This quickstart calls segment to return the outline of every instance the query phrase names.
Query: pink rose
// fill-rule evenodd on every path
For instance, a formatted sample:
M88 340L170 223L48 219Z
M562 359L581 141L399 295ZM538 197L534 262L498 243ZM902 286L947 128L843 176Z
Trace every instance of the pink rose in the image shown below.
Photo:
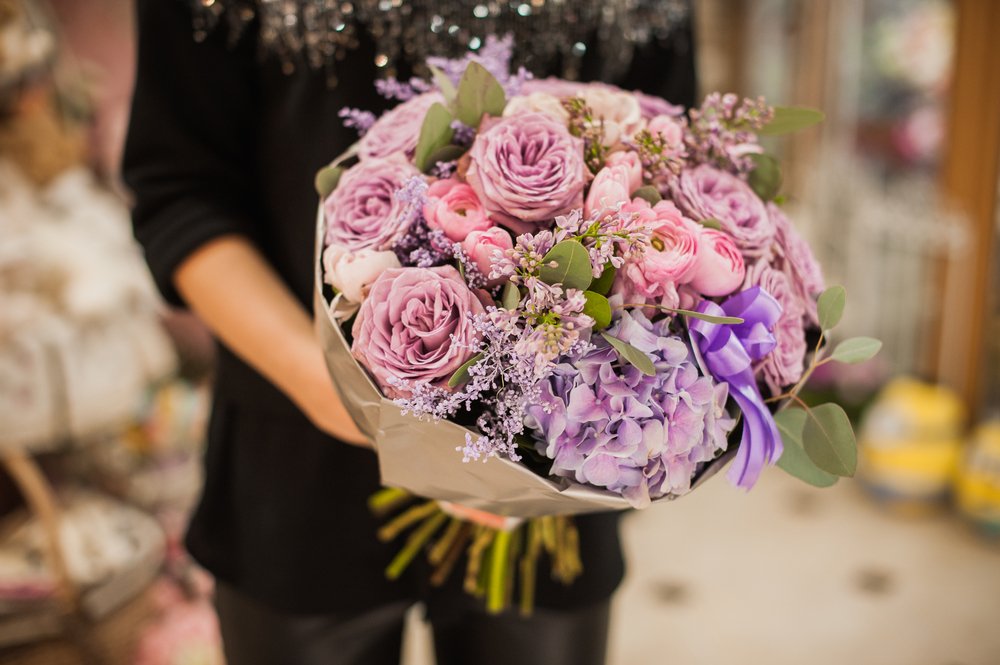
M329 245L323 253L324 280L338 290L349 302L360 303L364 299L370 285L386 270L400 267L399 261L394 251L377 251L370 249L351 251L337 245Z
M427 382L437 387L446 388L449 377L472 355L469 348L475 345L478 335L473 325L473 317L486 312L477 295L470 290L454 266L442 266L431 268L402 268L386 270L372 285L368 296L363 302L353 326L352 354L371 374L387 397L409 396L410 390L397 382Z
M746 272L746 268L743 257L732 238L725 232L705 228L700 232L699 241L698 260L690 280L691 287L705 296L722 296L730 294L743 283Z
M611 86L599 84L591 84L583 87L579 94L596 117L600 119L604 133L604 145L614 146L625 140L630 139L642 126L642 111L638 99L633 94Z
M683 128L676 118L666 115L658 115L648 121L647 130L653 135L659 134L662 138L668 147L675 148L680 147L683 141Z
M771 203L767 206L768 212L776 227L777 260L783 265L808 320L814 325L819 325L816 307L816 297L824 290L824 280L821 269L809 245L793 226L788 218L778 206Z
M649 227L652 233L650 245L639 260L627 262L623 268L623 276L631 285L630 291L651 301L662 301L665 297L670 303L678 299L677 286L689 281L698 261L700 227L683 216L673 203L664 200L651 207L643 199L635 199L622 209L639 213L643 223Z
M801 377L804 370L806 347L803 319L804 312L787 273L775 268L765 261L760 261L748 270L744 284L744 288L759 286L776 299L783 309L773 331L776 342L774 350L764 358L759 369L765 381L773 394L780 394L783 387L796 383Z
M510 234L504 229L497 227L493 227L488 229L472 231L462 243L462 248L467 257L472 261L487 280L487 286L495 286L504 282L506 278L489 279L496 253L512 249L513 243Z
M469 185L456 179L451 178L435 181L427 190L427 202L423 208L424 217L431 228L442 230L449 239L455 242L461 242L470 232L489 228L493 225L475 192Z
M398 199L396 194L409 180L420 175L416 168L399 157L380 159L371 159L352 166L341 177L337 187L324 202L324 216L326 223L326 244L337 245L349 250L373 249L380 250L389 249L398 238L405 233L409 226L409 220L404 213L406 204Z
M360 158L364 160L402 154L408 159L413 157L426 113L434 103L444 103L444 99L438 92L430 92L415 97L384 113L361 138L358 146Z
M570 134L566 127L546 114L535 112L512 117L484 121L469 153L470 160L466 178L493 219L519 232L532 231L537 224L545 223L581 205L587 173L583 158L583 140Z

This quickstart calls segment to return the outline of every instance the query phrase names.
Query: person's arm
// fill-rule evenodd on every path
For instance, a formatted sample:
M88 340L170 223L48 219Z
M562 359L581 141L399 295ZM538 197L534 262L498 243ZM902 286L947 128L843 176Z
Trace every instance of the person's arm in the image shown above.
M331 382L307 312L291 294L254 243L259 234L254 172L257 98L255 84L256 57L252 35L246 34L236 46L227 45L225 30L217 30L200 43L194 40L192 18L186 2L178 0L137 0L139 47L131 120L123 162L123 176L134 196L133 227L161 293L173 304L190 306L225 345L284 392L319 428L341 440L361 445L366 443L345 410Z

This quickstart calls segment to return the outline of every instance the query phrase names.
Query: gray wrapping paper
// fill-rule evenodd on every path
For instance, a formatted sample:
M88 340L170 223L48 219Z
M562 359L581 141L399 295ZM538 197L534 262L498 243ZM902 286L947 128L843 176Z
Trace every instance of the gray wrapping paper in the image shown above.
M397 487L427 498L450 501L500 515L525 518L552 515L564 515L627 509L632 506L618 494L563 478L543 478L522 465L505 458L493 458L486 462L464 462L458 449L464 445L468 429L448 421L427 422L412 415L402 415L399 407L382 395L367 373L353 357L341 325L357 309L335 299L331 303L324 297L322 276L323 218L321 206L317 224L314 297L315 323L332 379L357 427L374 442L378 457L382 484ZM727 453L705 466L693 483L692 490L720 470L736 451L732 447ZM652 503L663 503L677 497L667 496Z

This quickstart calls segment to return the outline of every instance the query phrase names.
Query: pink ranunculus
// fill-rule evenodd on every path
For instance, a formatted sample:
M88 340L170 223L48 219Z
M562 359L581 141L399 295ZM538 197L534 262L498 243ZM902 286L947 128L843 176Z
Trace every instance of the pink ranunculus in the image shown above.
M455 242L462 242L470 232L490 228L493 224L475 192L469 185L454 178L437 180L429 186L426 194L427 200L422 212L429 227L442 230L449 239Z
M818 325L816 298L823 290L825 285L821 269L809 245L794 227L782 210L772 203L768 205L768 212L776 227L776 236L777 252L808 319L814 325Z
M777 269L766 262L760 261L748 270L744 284L744 288L759 286L776 299L782 308L782 313L773 330L777 346L761 363L759 370L773 395L780 394L783 387L796 383L802 377L806 348L803 318L804 312L787 273Z
M387 157L394 155L402 155L411 159L415 151L424 119L428 110L435 103L444 103L444 99L438 92L429 92L415 97L402 103L383 114L361 138L358 145L359 155L362 160Z
M642 127L643 119L640 105L634 94L607 85L587 85L582 90L580 95L595 117L600 118L604 132L604 145L614 146L632 137Z
M395 240L406 232L410 221L404 214L406 204L398 200L396 194L412 178L420 175L416 168L402 159L397 157L364 161L348 169L341 178L336 189L324 201L324 210L326 225L326 244L340 246L346 250L355 251L366 249L384 250L390 248Z
M651 208L646 201L637 198L622 209L639 213L642 220L651 230L651 246L647 247L640 259L627 262L622 269L623 278L630 284L629 292L639 295L648 301L660 302L666 297L671 303L678 299L677 287L689 281L698 262L699 236L702 229L684 217L674 204L668 201L661 201Z
M652 134L659 134L668 147L677 149L682 145L683 139L683 127L676 118L668 115L658 115L649 120L647 126L647 130Z
M606 166L627 166L629 177L628 184L630 190L630 194L634 192L642 186L643 168L640 156L637 152L630 150L612 152L607 158L605 162Z
M471 356L478 337L473 321L474 317L485 312L483 305L452 265L430 268L410 267L386 270L373 284L357 315L353 328L352 354L372 375L387 397L409 396L410 390L397 382L426 382L443 389L452 374Z
M618 209L622 204L630 201L632 192L637 188L632 186L635 180L632 165L626 161L615 165L607 165L598 172L590 186L584 207L584 213L587 218L591 219L611 213Z
M730 234L738 247L747 257L759 257L769 249L775 237L775 227L763 203L744 181L732 174L704 164L691 169L684 170L672 185L672 198L686 215L698 222L707 219L716 219L721 223L723 230Z
M547 115L535 112L512 117L484 121L470 151L470 163L465 176L492 218L519 232L531 231L540 223L545 223L581 205L587 172L583 158L583 140L570 134L567 128Z
M462 243L462 248L467 257L472 261L487 280L487 286L495 286L504 282L506 278L489 279L497 252L503 252L513 248L512 239L508 231L498 227L493 227L485 230L477 230L470 233Z
M690 279L690 286L704 296L723 296L732 293L743 283L747 271L742 255L730 236L726 232L704 228L699 235L699 243L698 260Z
M395 252L388 250L379 251L370 249L351 251L337 245L329 245L323 253L324 281L340 291L347 300L354 303L362 302L371 284L386 270L401 267Z

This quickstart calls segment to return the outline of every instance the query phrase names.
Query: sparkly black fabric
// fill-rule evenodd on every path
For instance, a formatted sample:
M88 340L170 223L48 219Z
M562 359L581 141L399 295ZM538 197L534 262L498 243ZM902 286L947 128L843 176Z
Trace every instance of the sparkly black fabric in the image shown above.
M313 239L317 200L312 185L314 171L345 150L357 137L342 126L337 114L344 105L380 111L387 103L375 95L372 82L384 71L376 66L377 44L363 31L357 31L358 44L337 64L338 84L330 86L323 68L300 67L287 74L280 58L262 57L257 20L249 20L235 40L224 23L195 40L192 27L194 20L188 0L138 0L139 50L137 79L123 171L135 198L134 229L158 285L170 302L181 304L171 280L177 264L205 242L224 234L241 234L254 241L306 308L311 306ZM377 464L373 453L338 443L315 430L282 393L220 346L203 495L187 535L189 548L199 561L220 578L279 609L295 612L354 611L423 594L427 572L418 565L399 583L386 583L382 572L396 546L380 545L364 501L378 486ZM608 598L621 579L623 567L614 514L579 518L584 574L573 586L564 589L540 574L539 605L560 607ZM670 40L653 40L636 48L629 66L615 82L689 105L695 86L689 24L672 29ZM594 79L602 61L599 48L589 46L579 65L580 79ZM402 59L396 63L402 77L411 69ZM241 299L240 284L231 284L232 298ZM515 49L531 49L515 33ZM535 73L559 75L559 69Z

